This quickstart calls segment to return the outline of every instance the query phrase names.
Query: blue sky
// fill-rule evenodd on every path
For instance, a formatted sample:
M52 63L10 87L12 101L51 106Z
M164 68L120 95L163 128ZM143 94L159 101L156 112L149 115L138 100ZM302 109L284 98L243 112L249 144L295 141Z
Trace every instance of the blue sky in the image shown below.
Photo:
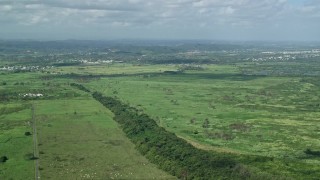
M197 39L230 40L295 41L320 41L320 0L314 0L151 0L37 0L0 0L0 39L106 39Z

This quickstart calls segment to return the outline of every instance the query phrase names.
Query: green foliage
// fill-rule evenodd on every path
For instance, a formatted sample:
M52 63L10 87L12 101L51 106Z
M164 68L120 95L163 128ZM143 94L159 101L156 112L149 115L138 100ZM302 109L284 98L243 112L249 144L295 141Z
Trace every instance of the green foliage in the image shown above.
M61 66L72 66L79 65L82 63L78 62L65 62L61 63L55 63L52 65L60 67Z
M25 132L25 134L24 132L25 136L31 136L32 135L31 132Z
M88 99L83 103L78 100L84 97L88 98L88 94L78 92L75 88L89 92L81 83L85 82L92 89L114 96L133 106L139 106L138 111L127 106L114 118L120 121L134 120L134 122L122 122L124 128L140 152L167 171L184 179L200 176L196 170L190 171L198 162L190 159L199 157L192 154L194 150L179 144L180 140L172 139L173 133L198 147L207 150L215 156L229 157L236 165L232 168L222 168L221 173L230 175L220 175L216 172L217 177L227 177L231 179L277 179L278 175L269 175L274 173L299 179L315 179L319 177L319 126L318 120L320 109L319 52L312 49L319 49L319 45L293 46L254 44L233 45L225 44L164 43L162 46L142 44L128 45L111 44L104 42L13 42L1 41L0 65L1 69L0 96L0 127L1 153L11 159L0 166L0 178L17 179L33 177L33 162L20 159L26 154L32 152L32 138L22 135L29 130L30 110L22 108L21 104L32 101L36 103L45 102L47 110L40 121L44 130L40 133L46 141L40 146L45 147L42 158L46 158L44 172L51 172L54 178L69 166L76 167L92 167L99 159L103 163L113 158L118 159L128 153L127 143L122 143L117 139L109 139L111 130L117 128L116 124L110 129L92 129L84 123L79 123L83 117L95 121L100 112L83 113L84 109L97 109L96 103L82 109L76 104L86 104ZM126 168L126 159L131 159L137 153L131 153L130 158L123 158L123 166L107 164L108 172ZM87 155L92 152L97 153L98 158L77 157L82 151ZM42 93L45 97L22 97L26 93ZM60 109L54 106L57 99L64 99ZM109 133L105 136L96 136L88 132ZM160 128L143 121L151 121L155 119ZM117 137L122 137L119 129L111 132ZM59 161L61 166L50 166L49 162ZM108 122L99 127L109 126L111 113L107 116ZM82 139L85 145L73 146ZM69 171L68 177L79 172ZM67 153L59 158L57 152ZM140 166L133 170L138 171L145 168ZM107 117L101 113L101 122ZM70 88L70 82L74 82L74 88ZM172 134L163 133L164 128ZM101 61L113 59L111 63ZM91 146L95 151L85 149ZM75 101L72 97L81 97ZM210 122L206 122L204 118L209 118ZM286 60L285 55L292 58ZM188 155L180 157L184 152ZM190 165L179 161L187 161ZM61 119L61 124L55 122ZM166 137L173 143L167 142Z
M246 174L251 173L248 168L244 174L243 170L239 171L234 167L239 167L240 163L236 161L234 157L229 154L223 153L214 153L198 149L194 147L185 141L179 138L174 134L167 131L163 128L158 126L155 121L145 114L141 113L136 109L114 98L110 97L106 97L99 93L93 93L93 97L113 112L115 115L114 119L120 124L123 130L136 146L138 150L148 158L152 162L156 164L161 168L180 178L186 178L186 176L191 179L210 179L213 177L220 179L232 178L234 179L246 177Z
M90 90L86 88L81 84L74 83L70 83L70 87L71 86L78 88L78 89L86 92L90 92Z
M308 155L317 156L319 156L320 158L320 151L314 151L308 148L309 149L307 149L303 152Z
M6 156L1 156L0 159L0 163L3 163L7 161L8 159L8 157Z

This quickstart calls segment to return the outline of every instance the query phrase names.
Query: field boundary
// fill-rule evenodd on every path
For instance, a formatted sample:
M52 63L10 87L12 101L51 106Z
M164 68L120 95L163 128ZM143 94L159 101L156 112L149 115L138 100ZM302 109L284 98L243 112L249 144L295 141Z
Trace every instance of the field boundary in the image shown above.
M35 169L35 180L36 180L40 179L39 164L39 155L38 144L37 129L36 124L35 111L35 107L33 103L31 108L32 112L32 121L33 127L32 125L33 129L33 156L35 167L34 165Z

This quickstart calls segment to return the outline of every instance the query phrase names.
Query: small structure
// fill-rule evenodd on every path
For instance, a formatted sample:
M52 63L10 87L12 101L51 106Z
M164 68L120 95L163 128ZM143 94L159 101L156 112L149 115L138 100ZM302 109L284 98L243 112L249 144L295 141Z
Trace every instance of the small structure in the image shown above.
M43 94L37 93L38 94L28 93L26 94L24 94L23 97L43 97Z

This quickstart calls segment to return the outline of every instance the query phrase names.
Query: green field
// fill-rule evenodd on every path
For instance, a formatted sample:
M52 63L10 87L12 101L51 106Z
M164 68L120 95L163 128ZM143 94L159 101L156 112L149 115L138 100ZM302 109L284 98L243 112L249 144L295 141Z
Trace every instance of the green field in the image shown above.
M286 64L277 67L273 64L256 65L251 63L226 65L201 65L201 68L193 70L181 70L184 65L161 65L118 63L115 64L64 66L41 72L1 73L0 98L0 157L6 156L9 160L0 163L0 179L33 179L38 168L42 179L176 179L167 172L160 170L159 164L150 162L147 154L140 154L136 142L131 142L124 132L122 127L113 119L114 114L90 96L95 91L100 92L105 96L112 97L136 109L138 114L147 114L160 126L198 148L216 154L229 156L244 167L233 171L240 171L241 177L250 177L243 169L263 175L255 177L276 177L292 179L315 179L319 177L320 155L320 108L319 103L320 85L318 76L295 75L307 67L289 66L295 70L291 75L279 75ZM32 136L26 136L25 132L33 132L32 105L35 109L34 114L36 122L39 157L39 169L35 164ZM92 92L84 92L70 85L76 82ZM276 73L268 75L260 75L265 68ZM23 97L29 93L35 94L42 93L42 97ZM245 75L244 71L251 71Z
M34 178L34 162L29 159L33 152L33 145L31 136L25 136L25 132L31 132L32 130L30 125L31 119L31 109L28 104L12 103L8 103L6 104L1 104L0 107L1 116L0 117L0 148L1 156L5 156L9 159L4 163L0 163L0 177L4 177L6 179L22 179L24 177Z
M244 76L234 73L218 74L219 68L212 67L204 73L188 72L177 75L162 75L151 77L134 76L130 77L106 78L90 82L87 86L110 95L116 96L147 113L156 119L160 125L184 138L206 145L213 146L218 149L240 153L253 154L276 157L306 158L303 151L307 148L319 149L319 122L319 108L310 106L317 106L319 94L319 87L308 82L303 82L304 78L294 77L274 77ZM209 122L207 127L203 127L206 118ZM314 163L318 160L310 160Z
M259 155L275 158L290 165L286 167L271 166L273 170L279 169L284 172L287 168L306 173L310 170L311 175L317 170L320 163L319 157L306 154L307 148L317 152L320 148L319 104L320 88L316 78L291 76L244 76L231 67L210 66L204 71L199 72L189 71L179 74L167 74L146 76L136 75L123 77L103 78L83 84L90 89L94 89L107 95L116 97L154 118L159 125L176 134L201 149L223 152L230 152L236 154Z
M147 159L142 156L134 149L134 145L128 140L117 125L112 119L113 114L91 98L83 98L79 99L40 101L36 103L36 116L38 124L40 160L41 172L41 177L45 179L140 179L174 179L174 178L157 169L155 165L149 163Z
M1 76L6 77L6 85L2 85L0 91L5 92L2 97L0 122L1 132L0 136L1 142L0 150L2 156L8 157L7 161L0 164L0 177L7 179L33 179L35 175L35 160L32 159L33 155L33 141L32 136L25 136L25 132L32 132L32 113L31 108L33 103L35 110L35 116L37 131L39 158L39 165L40 177L44 179L159 179L174 179L176 178L160 170L154 165L136 151L134 146L114 121L112 120L113 114L97 102L89 95L70 87L67 83L74 80L40 78L44 75L40 73L26 73L22 74L6 74ZM43 93L43 97L22 97L27 93Z

